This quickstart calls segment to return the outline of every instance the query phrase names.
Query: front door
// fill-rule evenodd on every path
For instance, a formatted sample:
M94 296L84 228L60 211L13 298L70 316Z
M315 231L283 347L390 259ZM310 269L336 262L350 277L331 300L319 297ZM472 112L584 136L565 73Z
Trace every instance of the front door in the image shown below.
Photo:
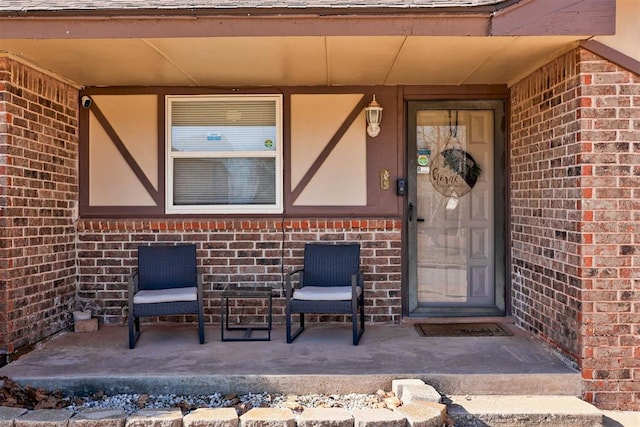
M407 220L409 284L407 303L408 314L415 316L474 316L503 315L505 311L505 261L504 190L504 137L503 128L504 110L502 101L477 101L425 102L409 102L408 109L408 175Z

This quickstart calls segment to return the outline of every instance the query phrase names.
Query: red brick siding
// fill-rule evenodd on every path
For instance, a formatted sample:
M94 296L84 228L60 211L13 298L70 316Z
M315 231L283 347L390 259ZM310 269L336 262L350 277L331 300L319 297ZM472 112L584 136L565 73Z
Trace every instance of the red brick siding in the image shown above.
M640 410L640 263L640 77L582 49L579 53L579 66L582 89L581 96L582 196L581 229L583 238L582 251L583 308L582 373L587 392L586 398L602 408Z
M0 284L0 350L9 354L63 329L69 325L68 306L75 293L75 217L78 191L77 160L78 145L77 90L67 84L9 58L0 58L0 182L0 262L2 266Z
M552 342L575 360L580 356L580 316L582 300L582 286L580 274L580 205L581 201L580 182L579 99L580 81L576 71L576 52L571 52L542 68L512 88L511 101L511 172L512 310L521 326Z
M640 409L640 371L637 360L640 355L640 264L638 260L640 157L640 77L584 50L575 50L547 65L513 87L511 99L512 105L511 176L513 313L520 325L557 346L580 367L585 384L585 398L605 409Z
M366 313L368 322L399 322L401 317L401 222L393 220L357 219L340 220L330 219L283 220L109 220L81 221L78 225L79 297L95 300L103 307L99 317L107 324L124 324L127 314L127 280L136 264L137 246L150 244L196 243L197 247L198 265L203 274L205 301L205 323L219 323L220 315L219 290L227 283L263 283L271 285L280 293L282 287L283 275L302 264L304 243L311 241L356 241L361 243L361 260L365 274L366 290ZM266 308L252 300L232 308L232 314L241 309L244 321L265 321ZM274 322L284 322L284 299L280 296L274 299ZM344 316L323 317L323 320L347 321ZM316 321L317 317L310 316L309 321Z

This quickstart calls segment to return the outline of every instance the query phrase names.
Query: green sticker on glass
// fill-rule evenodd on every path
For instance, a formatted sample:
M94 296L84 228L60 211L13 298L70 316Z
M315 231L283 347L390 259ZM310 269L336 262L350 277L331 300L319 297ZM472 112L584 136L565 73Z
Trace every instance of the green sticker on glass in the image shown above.
M422 149L418 149L417 152L417 164L420 166L427 166L429 163L429 158L430 150Z

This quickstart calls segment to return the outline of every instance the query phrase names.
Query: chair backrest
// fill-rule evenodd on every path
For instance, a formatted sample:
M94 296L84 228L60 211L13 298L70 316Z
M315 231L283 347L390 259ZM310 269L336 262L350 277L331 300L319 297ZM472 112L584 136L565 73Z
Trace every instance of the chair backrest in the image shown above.
M309 243L305 245L304 260L303 286L351 286L351 275L357 273L360 267L360 245L357 243L341 244Z
M172 246L165 245L157 246L140 246L138 249L138 283L139 289L163 289L181 287L197 287L196 245L191 244Z

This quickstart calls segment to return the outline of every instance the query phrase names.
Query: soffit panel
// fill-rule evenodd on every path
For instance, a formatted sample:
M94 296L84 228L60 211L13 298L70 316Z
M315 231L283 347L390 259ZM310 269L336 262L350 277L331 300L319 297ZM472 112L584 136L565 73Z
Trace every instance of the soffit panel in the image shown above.
M395 59L403 44L405 37L401 36L392 36L386 37L380 36L378 37L327 37L327 43L329 75L331 84L344 85L359 85L364 83L368 85L382 85L386 83L387 76L394 65Z
M327 85L326 51L324 37L224 37L220 38L174 39L155 39L148 42L169 61L175 64L192 80L192 84L207 86L252 85L265 86L286 84L291 85Z
M511 41L510 38L479 38L457 37L409 37L406 41L389 76L387 83L391 85L400 84L421 84L426 81L436 85L452 84L457 85L466 83L476 69L486 62Z
M428 37L424 36L334 37L243 37L151 39L0 40L0 52L5 51L43 69L64 77L82 86L313 86L339 85L426 85L505 84L513 81L536 66L551 59L560 52L576 45L577 37Z
M513 39L483 63L464 83L469 84L513 84L543 65L551 61L558 56L572 48L577 47L577 42L571 37L518 37Z
M95 40L8 40L0 41L0 51L6 50L40 67L85 86L149 85L154 84L192 85L193 83L172 63L167 60L143 40L137 39L109 39Z

